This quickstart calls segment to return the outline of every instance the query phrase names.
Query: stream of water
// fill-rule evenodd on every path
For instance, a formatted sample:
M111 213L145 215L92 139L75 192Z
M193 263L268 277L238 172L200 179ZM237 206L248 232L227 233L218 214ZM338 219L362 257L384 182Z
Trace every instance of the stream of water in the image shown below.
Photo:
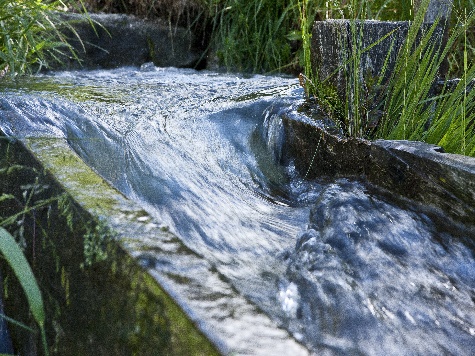
M271 147L280 144L281 136L269 133L270 122L276 113L302 100L303 92L295 78L274 76L244 76L172 68L140 70L132 67L108 71L77 71L35 76L24 82L9 83L0 88L0 127L8 136L66 137L72 148L95 170L127 196L139 202L161 224L177 234L188 247L209 260L240 292L316 354L354 354L377 355L440 354L475 355L475 266L473 237L460 228L450 228L408 203L398 204L360 180L344 179L309 182L298 176L291 165L277 165Z

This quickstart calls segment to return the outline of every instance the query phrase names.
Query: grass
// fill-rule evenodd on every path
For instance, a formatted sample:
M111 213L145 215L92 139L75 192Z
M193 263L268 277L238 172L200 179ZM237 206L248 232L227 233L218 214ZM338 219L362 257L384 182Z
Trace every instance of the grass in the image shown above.
M72 56L77 58L73 49L69 44L61 29L66 26L75 34L74 28L60 18L60 12L68 8L62 0L41 1L37 0L25 0L21 1L11 0L0 0L0 77L7 75L13 76L30 73L48 67L51 62L61 62L65 56Z
M217 9L216 13L212 20L212 46L220 64L234 71L257 72L263 72L282 71L295 65L295 49L292 42L299 39L299 30L298 25L299 9L297 1L273 0L262 0L253 2L242 0L235 1L225 1L221 7Z
M357 27L355 18L364 17L365 8L355 9L354 16L350 23L351 40L357 49L347 56L348 60L338 69L345 70L347 83L344 98L338 96L327 83L328 78L311 77L307 82L311 92L328 115L334 119L348 136L354 137L414 140L423 141L441 146L449 152L475 156L475 109L474 105L475 91L469 90L475 79L475 65L469 62L471 47L469 43L469 30L475 21L475 13L465 11L456 13L456 23L450 30L446 46L442 46L434 40L438 23L431 26L423 25L424 15L429 3L425 0L421 3L421 10L415 15L408 32L404 45L399 50L395 66L387 80L383 78L387 75L385 66L379 78L371 78L372 83L364 79L360 69L361 56L369 48L361 48L362 31L364 31L364 21ZM461 79L455 84L445 85L439 93L435 87L446 59L455 52L462 42L462 54Z
M253 0L126 0L83 0L81 1L88 10L115 13L127 13L150 19L158 18L167 19L171 28L175 25L186 26L200 38L202 47L209 45L208 57L219 66L231 71L271 73L282 72L297 74L305 71L305 57L303 48L302 25L308 27L316 20L343 18L375 19L396 21L413 19L412 7L413 0L398 1L394 0L375 0L366 2L326 0L306 0L306 23L302 24L300 11L303 0ZM460 75L460 52L450 54L449 63L453 75ZM454 0L456 9L473 8L475 0ZM469 43L475 43L475 32L469 36ZM71 4L80 0L69 0Z
M258 72L285 72L296 73L307 70L305 42L311 37L303 38L309 35L309 30L315 19L362 17L398 20L408 19L410 15L411 1L401 1L378 0L369 2L313 0L259 0L253 1L235 0L214 1L215 12L211 11L212 20L212 43L220 64L231 70Z
M214 58L217 64L231 71L256 72L284 72L297 74L305 71L305 56L303 46L302 28L311 26L314 19L343 18L365 18L385 20L408 20L413 18L412 9L412 0L399 1L393 0L376 0L367 2L324 0L257 0L253 1L235 0L58 0L45 1L27 0L21 2L10 0L0 0L0 73L28 73L48 66L51 61L60 61L65 56L74 56L74 53L59 29L67 24L62 23L56 11L66 9L129 13L146 18L166 18L171 25L185 25L193 32L201 34L201 45L206 47L206 43L211 43L209 57ZM448 60L452 76L461 76L463 69L461 67L464 42L458 41L458 50L449 54ZM474 8L475 0L454 0L454 9ZM469 54L475 55L475 31L472 29L467 32ZM303 24L300 11L305 1L305 21ZM457 11L454 11L453 21L457 22Z
M37 197L43 193L45 187L39 184L37 178L33 184L22 185L20 191L0 194L0 230L0 254L15 276L22 289L32 317L38 326L41 337L41 343L43 347L43 354L48 356L49 352L46 336L46 314L41 292L31 268L24 254L23 248L26 243L25 232L26 221L38 211L42 209L46 209L59 198L49 198L37 200ZM4 167L8 160L7 156L0 161L0 176L2 180L1 189L8 185L8 177L22 172L25 177L30 177L33 170L26 167L13 164ZM4 315L0 316L12 325L25 330L30 333L36 334L37 330L31 328L24 323ZM0 281L6 286L12 283L5 281ZM14 231L11 235L7 229ZM22 298L17 294L16 298Z
M40 329L43 347L45 355L49 355L48 347L46 339L45 326L45 311L40 290L34 276L29 264L19 246L13 236L9 234L6 230L0 227L0 251L18 279L26 295L30 310ZM0 316L19 325L21 324L10 319L3 315Z
M473 65L467 60L475 54L475 35L470 26L473 22L473 14L463 9L475 7L472 0L460 0L455 2L447 46L442 49L432 42L436 26L426 29L424 36L419 35L428 1L423 1L418 15L413 13L412 1L385 1L359 2L354 0L345 2L302 0L285 2L260 0L252 2L235 0L214 2L217 10L213 18L213 45L220 63L230 70L261 72L287 71L291 72L302 71L301 81L306 83L307 95L311 91L331 117L339 119L341 126L349 136L357 137L419 140L443 146L449 152L474 156L474 91L466 90L474 78ZM371 83L361 83L360 57L368 48L357 48L356 54L345 64L348 78L346 98L339 98L335 90L324 84L326 78L316 78L310 60L311 26L315 18L350 18L351 31L353 43L359 43L365 26L356 26L358 19L374 18L384 20L412 20L405 46L400 51L395 68L392 73L386 73L386 66L380 78L373 78ZM461 77L457 85L444 87L441 93L435 93L433 89L441 68L447 60L449 64L449 75ZM382 80L386 74L391 78Z
M435 25L431 27L418 43L417 38L421 25L423 14L418 15L410 29L406 42L399 55L393 74L385 90L389 93L384 104L384 116L372 138L419 140L442 146L446 151L466 155L475 156L475 134L474 130L475 110L474 104L475 92L469 88L475 77L475 65L468 62L467 29L474 23L475 15L473 11L469 14L465 11L462 17L451 32L447 44L443 47L431 42L432 33L435 29ZM434 92L434 84L438 79L439 71L450 52L462 37L465 44L463 51L463 67L461 80L455 85L445 85L440 93Z

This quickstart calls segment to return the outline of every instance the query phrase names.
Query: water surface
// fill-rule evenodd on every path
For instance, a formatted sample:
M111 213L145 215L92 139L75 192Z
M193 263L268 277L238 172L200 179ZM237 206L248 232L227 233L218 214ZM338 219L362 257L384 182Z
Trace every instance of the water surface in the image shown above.
M475 268L473 236L455 224L437 222L440 217L422 212L409 202L399 201L358 179L325 180L309 182L298 176L290 163L285 166L276 163L274 148L282 144L278 112L302 101L303 93L296 78L272 76L244 76L168 68L141 71L133 67L108 71L63 72L33 77L24 82L4 83L0 100L0 126L9 136L66 137L72 148L93 168L127 196L139 202L161 225L170 229L191 249L213 263L235 288L317 354L366 354L371 355L444 354L469 355L475 353ZM161 263L152 259L147 264Z

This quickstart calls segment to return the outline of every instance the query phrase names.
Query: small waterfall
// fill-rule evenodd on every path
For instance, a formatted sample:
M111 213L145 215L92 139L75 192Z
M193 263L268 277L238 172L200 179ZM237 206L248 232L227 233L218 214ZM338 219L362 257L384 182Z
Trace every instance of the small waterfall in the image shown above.
M268 108L264 111L263 129L262 134L268 150L273 156L275 163L280 163L282 159L282 154L283 146L285 141L285 137L284 126L282 120L282 109L277 109L272 106Z

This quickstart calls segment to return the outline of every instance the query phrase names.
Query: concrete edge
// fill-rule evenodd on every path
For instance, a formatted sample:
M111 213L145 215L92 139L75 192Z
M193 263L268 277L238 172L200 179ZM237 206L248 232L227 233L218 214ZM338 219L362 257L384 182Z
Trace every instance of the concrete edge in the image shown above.
M180 308L184 316L190 320L221 354L246 355L262 355L277 354L308 355L309 351L300 344L285 330L280 328L271 319L238 293L210 263L183 245L178 237L167 231L166 227L157 225L149 215L137 204L125 197L83 162L79 156L70 148L66 140L61 138L25 138L19 142L27 155L31 155L52 178L78 205L87 214L102 221L113 230L121 248L151 275L158 285ZM177 335L184 338L188 335Z
M423 206L430 207L460 223L475 227L475 158L446 153L439 147L421 142L379 140L372 142L359 139L343 138L330 134L321 126L290 110L282 114L286 139L283 155L289 159L293 159L300 174L308 178L353 176L360 177L394 195L409 199Z

